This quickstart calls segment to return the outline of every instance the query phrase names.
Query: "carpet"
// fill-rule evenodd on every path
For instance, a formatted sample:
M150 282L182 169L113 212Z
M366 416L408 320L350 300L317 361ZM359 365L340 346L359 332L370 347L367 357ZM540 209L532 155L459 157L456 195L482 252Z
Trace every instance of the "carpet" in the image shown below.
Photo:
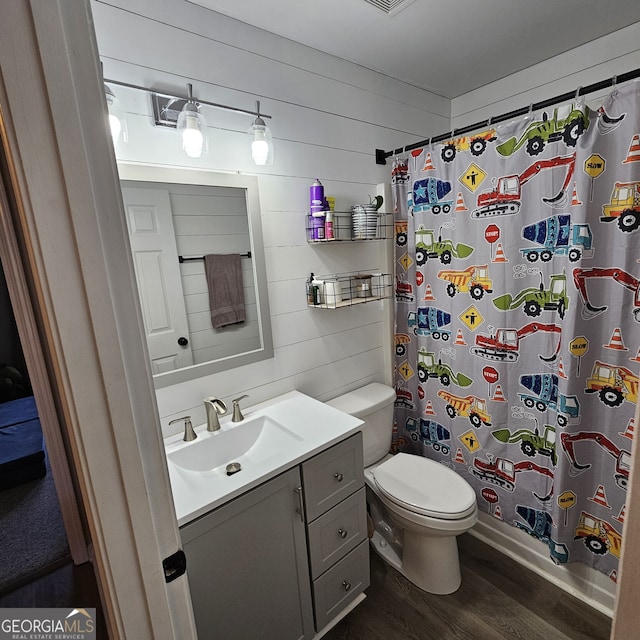
M44 477L4 491L0 491L0 597L62 565L70 560L70 552L47 455L45 461L47 473Z

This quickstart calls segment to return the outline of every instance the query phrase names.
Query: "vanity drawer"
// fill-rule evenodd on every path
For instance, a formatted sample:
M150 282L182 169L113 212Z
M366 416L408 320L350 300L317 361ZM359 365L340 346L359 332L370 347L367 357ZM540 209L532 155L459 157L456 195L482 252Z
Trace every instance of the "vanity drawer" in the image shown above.
M311 522L364 485L362 432L359 432L349 438L312 458L302 464L302 471L307 522Z
M369 547L368 538L319 578L314 581L313 586L316 630L322 629L325 625L339 614L345 607L369 586Z
M309 552L312 578L318 577L367 538L367 529L365 487L361 489L318 518L308 526Z

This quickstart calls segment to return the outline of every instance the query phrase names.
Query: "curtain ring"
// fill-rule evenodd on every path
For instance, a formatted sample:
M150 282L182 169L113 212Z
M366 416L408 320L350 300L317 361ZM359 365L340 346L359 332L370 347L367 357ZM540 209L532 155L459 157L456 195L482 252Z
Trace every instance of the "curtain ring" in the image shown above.
M617 75L614 75L612 79L612 88L616 89L617 79Z
M491 127L493 118L494 117L490 116L487 121L486 127Z
M575 99L576 101L579 99L580 95L580 91L582 90L582 86L579 86L576 91L575 95Z
M530 103L528 111L528 115L531 115L533 111L533 103Z

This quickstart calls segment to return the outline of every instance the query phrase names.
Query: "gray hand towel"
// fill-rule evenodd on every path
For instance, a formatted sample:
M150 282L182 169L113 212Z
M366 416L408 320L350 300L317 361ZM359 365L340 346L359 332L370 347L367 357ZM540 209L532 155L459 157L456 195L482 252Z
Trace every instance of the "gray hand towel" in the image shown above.
M209 293L209 299L212 324L215 329L231 324L242 323L246 318L241 263L241 258L239 254L216 255L209 254L204 256L205 266L205 272Z

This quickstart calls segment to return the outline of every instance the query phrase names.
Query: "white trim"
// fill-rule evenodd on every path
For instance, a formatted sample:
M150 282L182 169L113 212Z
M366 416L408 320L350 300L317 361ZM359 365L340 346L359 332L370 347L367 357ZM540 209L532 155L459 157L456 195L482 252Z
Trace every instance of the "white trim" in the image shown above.
M186 576L165 585L161 559L175 551L180 544L144 341L114 156L109 146L105 104L89 1L7 2L0 23L0 100L14 171L12 178L22 202L19 236L24 243L21 257L38 293L34 304L40 314L45 354L51 360L52 386L63 419L86 513L111 638L196 638Z
M546 546L542 543L538 543L524 532L483 512L480 512L478 522L469 533L590 606L612 618L615 598L615 585L608 576L580 563L561 565L555 565L548 555Z

